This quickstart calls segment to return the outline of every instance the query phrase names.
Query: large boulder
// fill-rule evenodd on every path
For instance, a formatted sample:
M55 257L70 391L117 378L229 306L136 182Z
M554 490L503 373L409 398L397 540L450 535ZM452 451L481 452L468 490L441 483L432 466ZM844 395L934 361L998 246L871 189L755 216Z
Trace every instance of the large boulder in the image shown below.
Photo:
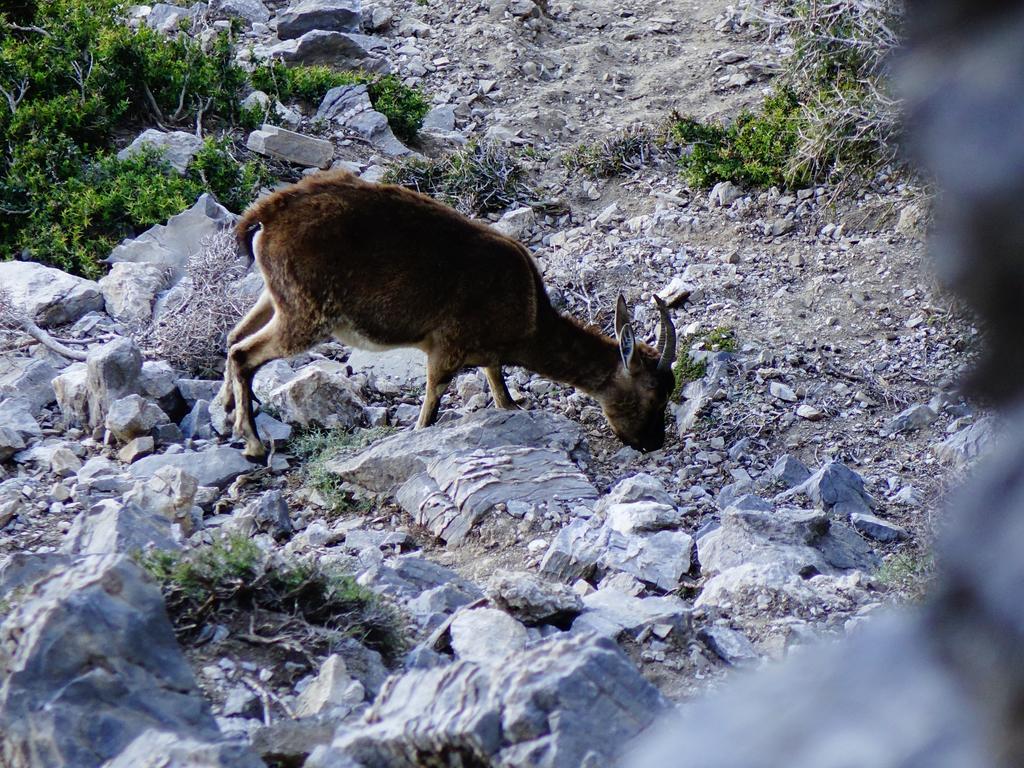
M87 365L83 363L73 363L53 378L52 385L61 416L66 426L83 426L89 423L89 394Z
M210 194L202 194L191 208L170 218L165 225L157 224L136 238L124 241L114 249L105 261L111 264L122 262L146 263L167 269L170 273L169 285L178 281L183 275L190 256L202 250L204 240L234 225L237 217L221 205Z
M58 326L73 323L89 312L102 310L104 305L100 288L96 282L68 274L60 270L32 262L7 261L0 263L0 287L6 290L16 309L24 313L42 327Z
M397 492L399 503L418 523L451 545L461 542L479 519L500 504L514 503L543 507L570 507L576 503L597 500L597 490L564 451L516 446L500 446L484 450L460 451L436 458L428 464L425 471L410 478Z
M137 437L149 435L159 425L169 423L169 418L158 406L139 395L133 394L113 401L109 406L105 421L106 427L119 443L127 443Z
M385 154L392 157L403 156L411 154L410 150L401 143L394 134L385 115L375 110L371 103L366 85L350 85L333 88L326 94L317 112L317 118L344 127L346 131L364 139Z
M278 14L278 36L282 41L299 37L314 30L346 32L358 32L361 18L360 0L301 0Z
M180 545L175 538L168 518L144 509L133 503L123 504L107 498L77 516L62 545L62 551L69 554L95 555L106 554L122 554L131 555L151 549L174 551L180 549Z
M304 369L271 392L265 401L267 405L273 407L285 423L306 427L313 426L351 429L362 424L365 420L364 411L365 405L360 396L358 389L348 377L339 371L326 370L315 364Z
M118 338L101 346L92 348L88 353L86 363L86 379L88 426L94 427L103 423L111 404L116 400L138 392L143 363L141 353L138 347L132 340L125 338Z
M106 310L111 317L134 326L140 326L151 320L153 304L158 293L166 288L169 276L166 268L154 264L127 262L119 262L112 265L110 272L98 281L104 298Z
M627 742L643 731L668 705L613 642L586 633L576 636L559 635L508 656L503 664L483 667L468 661L458 661L446 667L412 671L390 678L368 713L365 724L339 727L331 747L318 747L306 764L307 768L328 768L348 759L361 768L415 768L430 764L494 766L492 768L595 766L612 765Z
M220 740L219 730L176 640L159 590L136 564L122 556L88 557L37 582L0 624L0 666L6 674L0 687L0 762L11 768L54 766L96 768L117 757L133 740L151 728L213 743Z
M531 446L565 453L575 462L587 460L589 455L582 426L563 416L543 411L507 411L487 409L469 415L451 424L437 425L425 429L405 431L379 441L355 456L336 459L326 464L327 470L341 478L375 492L386 492L405 482L414 475L426 471L430 461L463 450L488 450L504 446Z
M172 454L168 453L149 456L141 459L131 465L130 472L135 479L148 480L165 468L179 469L193 476L200 486L213 486L224 489L238 476L252 471L258 467L245 458L240 450L226 446L219 446L200 451L187 451Z
M270 46L257 46L254 51L259 58L279 59L290 64L315 65L327 65L341 69L362 68L368 71L383 72L390 69L385 59L375 53L374 49L386 47L386 42L356 33L319 30L312 30L295 39L284 40Z
M60 370L47 359L19 358L9 371L0 376L0 400L10 397L17 397L27 402L34 413L56 401L52 382Z

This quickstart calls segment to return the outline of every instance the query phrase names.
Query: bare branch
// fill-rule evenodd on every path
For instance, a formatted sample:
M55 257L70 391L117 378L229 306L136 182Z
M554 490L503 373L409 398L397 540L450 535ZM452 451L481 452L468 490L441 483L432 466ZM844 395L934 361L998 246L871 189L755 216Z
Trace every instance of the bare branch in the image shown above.
M29 83L26 77L13 89L10 91L0 85L0 92L5 98L12 114L14 114L18 106L25 96L27 92ZM17 94L13 93L16 89Z

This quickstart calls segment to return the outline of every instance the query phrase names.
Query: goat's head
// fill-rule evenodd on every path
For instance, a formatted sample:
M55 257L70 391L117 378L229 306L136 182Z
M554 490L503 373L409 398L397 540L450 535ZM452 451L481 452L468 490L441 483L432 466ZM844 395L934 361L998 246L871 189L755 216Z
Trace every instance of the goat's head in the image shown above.
M672 367L676 352L675 332L666 305L655 296L661 319L657 351L636 340L624 298L620 295L617 302L615 314L615 329L620 351L621 363L598 398L604 413L614 432L622 441L635 448L646 451L657 450L663 446L665 435L665 407L674 387Z

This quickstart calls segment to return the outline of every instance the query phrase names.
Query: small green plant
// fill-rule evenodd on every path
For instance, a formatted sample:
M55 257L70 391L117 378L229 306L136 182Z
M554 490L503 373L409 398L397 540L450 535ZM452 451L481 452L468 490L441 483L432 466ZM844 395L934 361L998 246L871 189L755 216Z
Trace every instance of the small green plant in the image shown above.
M609 138L593 144L580 144L562 157L563 165L569 173L580 172L592 178L605 178L636 170L649 162L655 150L656 142L656 134L650 128L643 126L632 126Z
M392 427L376 427L351 431L336 429L327 430L319 428L308 429L297 434L289 441L288 450L295 458L302 462L302 484L316 490L327 504L330 514L334 516L351 513L367 513L372 507L372 503L365 499L357 500L343 488L343 481L327 469L326 463L340 454L358 450L394 432Z
M190 177L196 181L201 188L209 189L226 208L240 213L253 201L262 188L271 186L275 180L266 163L258 157L241 162L236 159L234 145L228 137L218 139L208 138L193 158L188 169Z
M935 565L933 556L929 553L913 552L903 552L889 556L878 571L876 577L879 583L899 595L913 601L919 600L923 598L935 574Z
M477 215L502 211L530 197L530 191L525 181L525 171L515 155L500 145L483 143L473 145L438 159L415 159L395 161L386 171L384 181L402 185L437 198L464 213Z
M734 331L730 328L724 326L720 326L711 330L705 337L705 342L710 350L715 351L736 352L737 346Z
M675 384L671 399L679 401L683 388L687 383L703 379L707 372L707 361L704 356L694 357L691 351L695 345L711 351L735 352L737 347L733 330L724 326L718 326L702 336L698 334L689 334L680 339L677 346L677 360L673 368Z
M801 170L793 166L793 153L798 137L799 104L794 93L786 89L779 89L765 101L760 113L744 112L730 125L702 121L674 114L670 126L670 136L683 148L679 163L689 183L697 187L709 187L718 182L728 180L748 186L798 185L807 180Z
M430 107L428 101L419 90L405 85L394 75L376 75L360 71L335 71L325 66L301 66L289 67L279 62L258 65L249 76L254 87L283 102L298 99L309 105L318 105L330 89L341 86L365 84L371 103L375 109L386 116L392 129L398 138L408 142L414 139Z
M182 554L158 551L138 555L139 562L161 586L169 613L180 637L193 640L210 621L229 622L240 614L255 611L280 617L280 629L298 622L337 633L338 637L351 636L392 658L403 646L397 612L373 592L357 584L349 573L322 567L312 562L270 556L251 540L241 535L220 538ZM311 637L329 640L320 631Z

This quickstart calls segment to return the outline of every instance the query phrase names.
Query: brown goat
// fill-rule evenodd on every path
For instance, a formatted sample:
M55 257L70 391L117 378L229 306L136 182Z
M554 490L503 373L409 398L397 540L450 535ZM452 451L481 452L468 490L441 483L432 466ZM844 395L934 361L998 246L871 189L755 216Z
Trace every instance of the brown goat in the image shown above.
M497 407L516 408L504 382L501 365L519 365L582 390L597 399L616 434L626 443L645 450L659 449L664 443L664 410L673 386L671 367L675 352L675 332L664 304L657 302L661 313L660 351L635 341L624 300L619 296L615 319L618 342L557 312L550 303L537 267L524 246L424 195L397 186L368 183L344 171L313 175L250 206L235 229L240 245L255 258L267 285L256 304L229 335L227 364L221 400L228 414L234 414L234 434L244 438L246 455L259 458L265 454L254 425L251 383L256 370L268 361L297 354L330 337L367 350L415 346L427 354L426 390L417 429L434 422L442 395L455 374L465 366L483 366Z

